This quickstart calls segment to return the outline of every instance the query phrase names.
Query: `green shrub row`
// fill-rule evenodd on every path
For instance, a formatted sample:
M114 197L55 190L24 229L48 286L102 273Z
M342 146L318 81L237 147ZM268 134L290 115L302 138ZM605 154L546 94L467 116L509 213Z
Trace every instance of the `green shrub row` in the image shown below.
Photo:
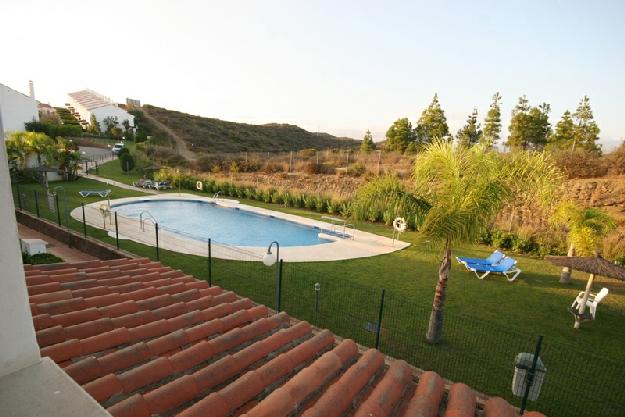
M504 251L509 251L536 256L557 255L566 255L566 249L565 244L562 239L551 233L536 233L528 237L524 237L512 232L497 230L492 230L484 233L480 239L479 243L486 245L495 247Z
M339 200L320 195L315 195L279 190L275 188L261 188L245 185L237 185L233 183L225 182L218 182L214 180L200 178L185 174L177 174L170 170L162 170L155 175L158 180L167 181L175 185L180 183L180 188L189 190L198 191L197 186L198 181L202 183L202 192L209 194L213 194L218 193L222 196L260 201L266 203L280 204L285 207L304 208L321 213L335 215L340 215L346 217L350 216L351 210L349 202L344 200Z

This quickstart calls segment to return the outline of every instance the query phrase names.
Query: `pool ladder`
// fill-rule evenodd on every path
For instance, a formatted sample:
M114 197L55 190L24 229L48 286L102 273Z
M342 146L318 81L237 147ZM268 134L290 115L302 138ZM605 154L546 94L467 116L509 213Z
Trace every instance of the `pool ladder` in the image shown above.
M158 223L157 222L157 221L154 217L148 210L145 210L140 213L140 226L142 231L144 232L145 230L145 221L150 220L154 224ZM144 219L144 214L145 214L150 217L145 218Z
M220 199L219 198L220 191L216 192L213 196L213 199L216 200Z

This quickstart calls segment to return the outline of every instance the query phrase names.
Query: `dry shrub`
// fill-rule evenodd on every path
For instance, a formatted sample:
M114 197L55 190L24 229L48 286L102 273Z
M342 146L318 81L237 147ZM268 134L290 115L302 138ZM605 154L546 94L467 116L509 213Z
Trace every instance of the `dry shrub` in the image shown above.
M262 172L269 174L281 172L285 171L284 165L279 163L271 162L266 162L262 168Z
M606 165L608 175L625 175L625 142L619 146L619 147L609 154L607 154L604 158Z
M561 169L569 179L576 178L592 178L604 176L609 172L603 158L598 155L582 150L570 151L572 150L559 150L552 153L557 166Z
M625 233L622 231L617 231L605 237L603 243L603 253L606 258L612 260L616 261L621 264L625 264Z
M297 172L302 172L308 174L316 174L320 173L320 165L315 162L309 161L305 161L301 162L298 162L294 164L294 171Z

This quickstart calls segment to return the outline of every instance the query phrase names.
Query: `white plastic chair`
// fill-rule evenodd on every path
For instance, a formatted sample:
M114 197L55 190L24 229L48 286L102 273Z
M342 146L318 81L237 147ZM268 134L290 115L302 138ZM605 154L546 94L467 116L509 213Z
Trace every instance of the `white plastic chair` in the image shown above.
M590 313L593 319L595 318L597 305L605 298L609 291L607 288L602 288L600 292L596 294L590 293L588 298L586 302L586 307L590 309ZM571 306L578 311L583 299L584 292L580 292Z

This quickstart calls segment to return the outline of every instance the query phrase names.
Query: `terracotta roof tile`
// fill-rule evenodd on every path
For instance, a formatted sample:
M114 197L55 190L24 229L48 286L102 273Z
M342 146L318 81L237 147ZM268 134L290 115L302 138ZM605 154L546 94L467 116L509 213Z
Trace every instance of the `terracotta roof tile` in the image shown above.
M449 392L448 400L444 417L474 417L476 405L476 396L473 390L463 383L453 384Z
M516 413L514 409L508 402L503 399L499 397L495 397L487 400L484 404L484 417L516 417Z
M26 279L37 338L43 356L50 356L115 417L179 416L183 417L270 416L336 417L341 416L464 417L514 417L515 409L502 398L491 398L484 402L482 411L478 410L476 393L464 384L453 384L446 397L442 378L434 372L424 372L418 379L412 368L402 361L393 361L387 366L381 353L371 348L359 354L357 345L349 339L336 344L334 336L326 330L315 333L307 322L292 322L286 313L273 314L264 306L258 306L246 299L155 262L144 258L81 262L73 264L26 266ZM541 413L527 412L525 417L544 417Z
M364 403L363 402L354 415L356 417L363 417L375 415L390 415L392 411L398 404L412 377L412 372L407 363L403 361L399 360L393 362L385 374L382 380L378 383L373 391ZM475 411L475 407L473 407L473 414Z
M443 396L444 390L444 384L442 378L435 372L429 371L422 374L415 392L410 401L404 414L404 417L436 417L438 414L439 406Z
M371 380L382 368L384 364L384 357L380 352L374 349L368 349L360 358L338 381L328 388L313 406L303 413L303 417L338 417L343 415L351 406L354 398Z
M276 417L289 415L297 410L307 397L319 389L335 376L357 354L357 346L347 340L334 350L326 353L308 367L304 369L279 388L274 391L256 406L247 413L251 417ZM343 352L338 352L342 346L346 346ZM409 371L405 372L410 375Z

